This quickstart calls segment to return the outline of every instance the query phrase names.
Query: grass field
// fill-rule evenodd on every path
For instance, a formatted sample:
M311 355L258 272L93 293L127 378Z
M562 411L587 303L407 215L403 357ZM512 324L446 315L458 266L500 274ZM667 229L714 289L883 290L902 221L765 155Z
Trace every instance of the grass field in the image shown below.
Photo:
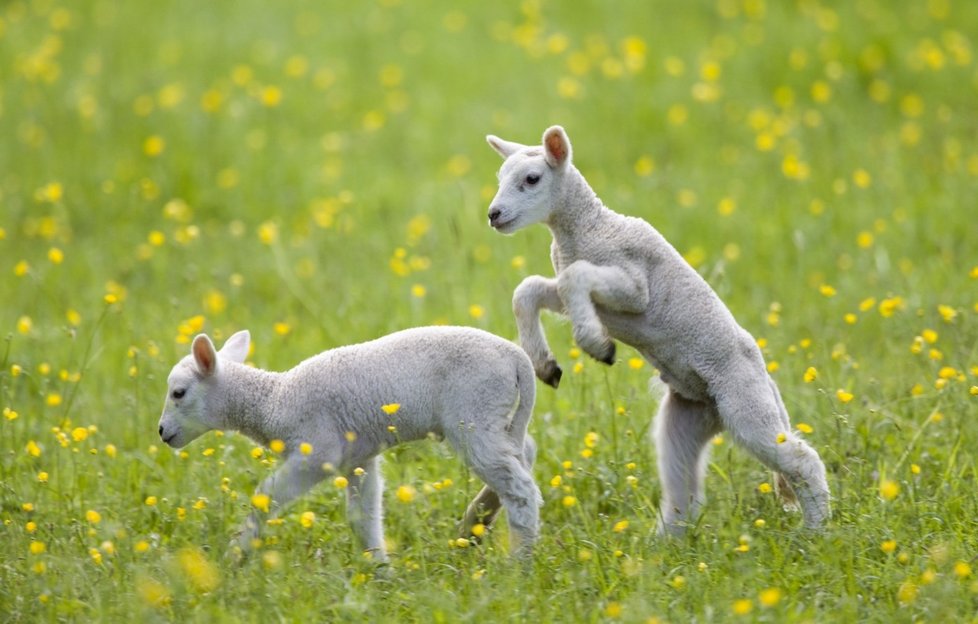
M456 3L452 2L14 0L0 4L0 501L0 621L417 621L828 622L975 621L978 616L978 127L978 3L946 0L599 2ZM542 539L526 570L509 560L504 522L482 545L455 542L455 523L480 485L442 445L418 444L387 453L387 532L394 555L390 578L376 578L345 523L343 496L328 482L290 507L253 557L238 566L225 561L230 535L248 512L254 485L274 468L276 455L235 434L208 434L179 453L164 446L156 434L167 374L199 330L222 340L238 329L252 330L255 365L280 371L321 350L432 322L472 325L515 339L510 293L526 274L549 274L549 234L542 226L503 238L485 224L499 160L483 141L487 133L530 144L553 122L568 129L578 166L610 208L647 219L710 281L744 327L757 337L794 420L827 463L835 515L824 534L810 535L777 503L767 470L720 436L706 479L710 500L699 525L685 540L661 541L654 534L659 487L648 431L658 400L648 387L653 371L623 344L610 369L577 353L567 324L548 317L545 325L566 374L558 392L540 384L532 430L541 448L535 475L544 493Z

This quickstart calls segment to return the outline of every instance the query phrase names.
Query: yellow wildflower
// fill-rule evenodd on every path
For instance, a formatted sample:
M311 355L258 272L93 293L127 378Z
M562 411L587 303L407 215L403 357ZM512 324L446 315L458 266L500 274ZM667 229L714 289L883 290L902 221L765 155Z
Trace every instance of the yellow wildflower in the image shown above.
M959 561L955 563L953 570L956 576L960 579L964 579L970 577L972 573L971 565L967 562L963 561Z
M884 479L880 482L879 489L880 497L887 501L891 501L897 497L900 492L900 485L892 480Z
M953 322L957 316L958 312L953 307L942 304L938 306L938 311L945 323L949 323Z
M265 569L272 570L281 568L283 564L283 558L281 552L274 550L269 550L262 553L262 564Z
M25 447L25 452L34 457L40 456L41 452L40 448L34 440L30 440Z
M254 494L251 498L251 502L254 507L265 513L268 513L271 500L267 494L260 493L258 494Z
M772 587L761 591L758 597L758 601L763 607L770 608L775 606L780 602L782 595L780 588Z
M150 157L157 157L165 150L165 142L163 138L157 135L151 135L144 140L143 145L143 150L144 154Z
M178 561L181 569L193 588L203 593L211 592L219 586L221 580L219 568L209 560L201 550L194 548L185 548L178 553Z
M916 584L909 580L902 583L898 589L897 594L898 601L903 604L910 604L916 600L918 592L918 588Z
M25 335L31 332L33 327L33 323L32 319L28 316L24 315L24 316L19 317L16 326L18 333Z
M413 486L407 485L400 485L396 491L396 496L399 501L403 503L410 503L415 499L417 492Z
M905 308L905 301L900 296L892 296L894 297L889 297L881 301L878 306L878 310L881 316L885 318L891 317L896 311Z
M265 86L260 93L260 99L263 105L270 108L278 106L283 98L282 90L276 86Z
M736 615L748 615L753 609L753 602L748 599L738 599L732 605L732 612Z

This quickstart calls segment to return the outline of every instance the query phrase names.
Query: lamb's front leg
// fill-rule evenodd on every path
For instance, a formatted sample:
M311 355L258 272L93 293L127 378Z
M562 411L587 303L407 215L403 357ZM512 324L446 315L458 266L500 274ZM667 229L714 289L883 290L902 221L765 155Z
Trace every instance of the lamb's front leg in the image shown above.
M521 346L531 359L537 377L554 388L558 387L562 372L553 355L547 342L540 319L540 309L549 309L558 313L563 313L564 306L558 294L557 280L535 275L524 279L514 291L513 300L513 308L517 323Z
M375 456L362 465L363 472L358 475L356 470L351 476L347 492L347 514L348 520L366 552L378 563L387 564L388 560L383 531L382 497L383 485L379 457Z
M284 507L295 498L303 494L325 478L327 474L323 467L323 462L315 460L311 457L295 453L287 459L280 468L262 482L255 491L257 496L268 495L267 508L256 507L241 526L237 536L231 543L231 547L241 554L251 550L261 533L262 524L270 518L276 517Z
M595 265L586 261L578 260L563 269L557 277L557 291L571 321L575 340L582 349L596 359L609 365L614 362L615 344L609 336L598 315L595 304L614 311L637 314L645 311L650 303L647 282L632 276L620 267Z

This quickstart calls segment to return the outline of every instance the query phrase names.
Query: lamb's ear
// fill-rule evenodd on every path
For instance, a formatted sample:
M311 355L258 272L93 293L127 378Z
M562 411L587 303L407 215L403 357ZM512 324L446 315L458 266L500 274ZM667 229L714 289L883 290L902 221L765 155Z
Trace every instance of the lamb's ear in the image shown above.
M194 339L191 350L199 372L204 377L208 377L214 374L217 369L218 357L214 345L208 336L204 334L199 334Z
M487 135L486 140L491 147L505 159L524 148L525 146L518 143L507 141L493 135Z
M571 160L571 145L568 137L563 128L559 126L552 126L545 131L542 142L544 148L546 161L550 166L555 168L562 167Z
M219 353L222 358L239 363L244 363L248 355L250 343L250 334L247 329L237 332L227 339Z

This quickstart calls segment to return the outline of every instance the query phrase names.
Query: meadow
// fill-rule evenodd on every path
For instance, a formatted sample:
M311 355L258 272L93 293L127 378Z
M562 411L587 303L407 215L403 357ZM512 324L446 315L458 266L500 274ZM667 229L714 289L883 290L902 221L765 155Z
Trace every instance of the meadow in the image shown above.
M440 0L146 2L11 0L0 9L0 621L860 622L978 621L978 114L978 3L947 0L596 2L457 3ZM707 479L708 503L699 524L682 540L656 538L657 470L648 432L659 399L648 385L655 372L624 344L611 368L578 352L565 321L544 319L565 375L558 391L541 384L531 430L541 447L534 474L544 494L542 537L532 562L523 566L508 559L505 522L480 542L456 538L455 525L480 484L443 445L416 443L387 453L386 528L394 561L388 578L379 578L347 528L340 486L325 482L267 527L262 547L240 565L227 561L228 539L252 506L251 492L279 459L238 434L211 432L179 452L164 446L156 432L169 370L199 331L222 341L240 328L252 331L254 365L280 371L321 350L428 323L474 325L515 340L511 292L526 274L551 274L548 233L542 225L504 238L486 225L500 160L483 141L487 133L531 144L554 122L565 126L573 142L575 162L610 208L647 219L704 275L760 344L796 426L824 458L833 495L833 518L824 533L808 534L772 493L772 475L721 435L715 439Z

